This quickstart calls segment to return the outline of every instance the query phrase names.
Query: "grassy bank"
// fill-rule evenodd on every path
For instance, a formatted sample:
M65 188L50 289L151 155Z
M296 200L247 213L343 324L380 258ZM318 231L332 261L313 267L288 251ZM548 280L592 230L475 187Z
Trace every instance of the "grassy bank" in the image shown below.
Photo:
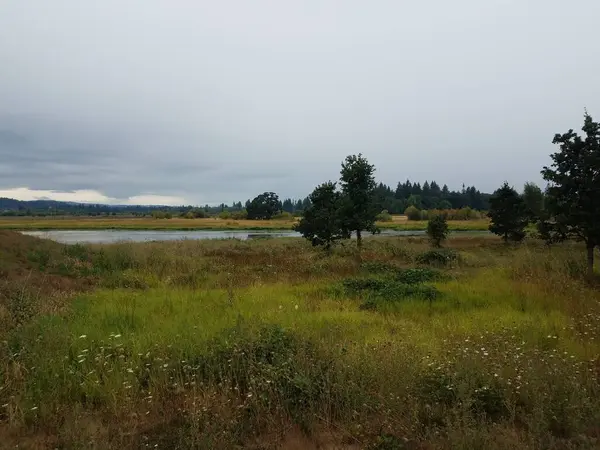
M549 249L535 242L508 248L492 237L457 237L449 241L447 250L430 252L426 241L416 238L379 238L367 240L360 261L350 244L326 255L299 240L178 242L65 247L3 232L4 277L6 281L0 312L3 345L0 372L0 442L45 448L337 448L348 449L597 448L600 436L600 292L583 281L585 263L581 247L569 244ZM40 290L38 281L51 278L71 282L69 289ZM50 297L56 306L50 310L46 305Z
M107 229L142 230L281 230L290 230L296 221L290 220L268 220L264 221L244 220L228 220L212 218L202 219L184 219L180 218L164 219L142 218L112 218L68 217L42 218L32 217L0 218L0 229L13 230L84 230ZM425 230L427 226L427 221L408 221L401 216L396 216L392 222L381 222L377 224L382 229L405 230ZM450 230L461 231L474 231L487 230L489 221L478 219L466 221L448 221Z

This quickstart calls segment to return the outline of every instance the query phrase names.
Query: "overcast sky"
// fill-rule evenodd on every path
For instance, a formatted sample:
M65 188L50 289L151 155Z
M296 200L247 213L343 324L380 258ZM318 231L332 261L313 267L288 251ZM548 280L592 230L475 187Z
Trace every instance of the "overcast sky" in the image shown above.
M425 0L421 1L379 0L222 0L216 1L126 0L5 0L0 2L0 196L136 203L213 203L242 201L264 191L275 191L282 197L304 197L320 182L338 178L340 163L346 155L361 152L376 166L378 180L394 185L398 180L435 180L457 189L465 182L489 193L506 180L520 189L525 180L541 183L539 172L553 150L552 135L582 126L584 106L600 119L600 0Z

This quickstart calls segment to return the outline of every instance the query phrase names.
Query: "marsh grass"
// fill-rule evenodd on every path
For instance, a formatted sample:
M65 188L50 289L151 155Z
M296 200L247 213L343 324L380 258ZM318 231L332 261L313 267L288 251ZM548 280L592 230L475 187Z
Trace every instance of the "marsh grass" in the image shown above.
M137 230L291 230L298 218L277 218L270 220L240 220L213 218L201 218L193 219L179 218L165 219L143 218L111 217L81 217L60 216L56 217L0 217L0 229L13 230L104 230L108 229ZM488 219L478 219L474 220L448 220L449 229L456 231L487 231L489 223ZM426 230L428 221L379 221L378 226L383 229L406 230Z
M585 281L579 268L582 249L570 244L549 249L534 242L510 248L488 238L462 237L447 241L457 256L450 264L436 267L416 263L428 249L427 240L378 238L366 241L360 262L350 245L325 255L299 240L182 242L61 247L50 252L48 258L37 255L29 263L72 279L92 279L96 289L78 294L67 309L50 314L35 308L47 298L41 292L26 317L4 337L0 370L0 417L4 442L30 442L49 447L79 448L297 448L293 436L303 435L303 448L595 448L600 434L600 358L600 293ZM423 292L436 292L432 302ZM371 300L376 308L360 308Z

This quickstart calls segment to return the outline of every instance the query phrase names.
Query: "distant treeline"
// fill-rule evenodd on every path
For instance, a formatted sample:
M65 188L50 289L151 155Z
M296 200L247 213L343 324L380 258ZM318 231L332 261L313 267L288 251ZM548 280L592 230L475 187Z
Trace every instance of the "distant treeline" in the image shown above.
M376 189L376 193L383 209L388 211L393 214L403 214L409 206L413 206L419 210L427 210L436 209L440 210L468 208L479 210L488 210L490 194L482 193L473 186L469 187L463 186L461 191L450 191L445 183L441 189L439 184L434 181L430 182L426 181L421 185L419 182L413 183L408 179L405 183L399 182L395 190L381 182Z
M0 215L7 216L132 216L137 217L162 215L169 217L205 217L231 214L232 217L243 218L244 212L250 204L251 200L235 202L231 205L225 204L214 206L158 206L87 204L46 200L22 201L6 198L0 198ZM403 214L408 207L412 206L419 210L442 209L459 209L467 207L477 210L487 210L490 195L482 193L474 187L463 187L461 191L450 191L446 185L440 186L435 182L414 183L408 181L398 183L396 189L382 183L377 186L376 194L382 210L386 210L392 214ZM298 215L311 204L307 196L303 199L288 198L279 202L279 209L290 214Z

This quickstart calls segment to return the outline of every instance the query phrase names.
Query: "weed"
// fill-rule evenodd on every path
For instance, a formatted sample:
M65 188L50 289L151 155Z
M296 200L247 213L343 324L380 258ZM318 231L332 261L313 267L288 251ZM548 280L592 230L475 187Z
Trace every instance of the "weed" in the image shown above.
M415 284L434 281L443 279L444 275L440 272L433 269L427 268L409 268L399 272L397 276L397 280L402 283L409 284Z
M439 297L440 293L435 287L427 285L415 284L410 284L393 280L373 278L351 278L343 281L343 285L346 291L350 295L366 294L371 297L387 301L395 301L404 299L408 297L413 297L428 300L433 300Z
M417 262L421 264L427 264L432 265L445 266L457 260L458 258L458 254L455 250L451 249L443 248L445 249L435 249L427 251L417 256Z

